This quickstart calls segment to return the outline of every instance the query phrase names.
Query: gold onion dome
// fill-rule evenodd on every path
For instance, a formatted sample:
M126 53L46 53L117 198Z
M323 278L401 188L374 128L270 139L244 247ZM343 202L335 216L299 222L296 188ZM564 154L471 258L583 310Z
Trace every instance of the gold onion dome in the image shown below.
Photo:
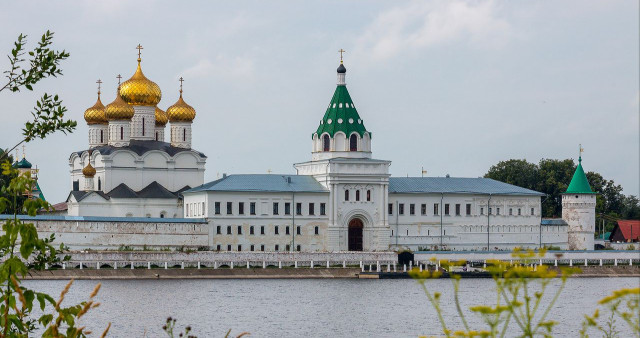
M96 173L96 171L94 167L89 163L83 168L82 172L85 177L94 177Z
M155 106L160 102L162 94L159 86L152 81L146 78L141 69L141 60L139 57L138 64L135 74L128 80L123 82L119 90L120 94L125 102L132 105L151 106Z
M100 93L98 93L98 98L95 104L91 107L85 110L84 117L85 121L90 125L95 124L107 124L108 122L106 118L105 111L105 107L100 99Z
M134 107L126 103L122 98L118 91L116 94L116 99L111 103L107 105L105 109L105 113L106 119L110 121L117 120L131 120L135 113Z
M182 95L182 90L180 90L180 96L178 100L174 105L170 106L167 110L168 117L171 122L191 122L195 119L196 113L195 109L189 105L183 100Z
M168 120L168 114L160 108L156 107L155 112L155 120L156 126L164 126L167 124Z

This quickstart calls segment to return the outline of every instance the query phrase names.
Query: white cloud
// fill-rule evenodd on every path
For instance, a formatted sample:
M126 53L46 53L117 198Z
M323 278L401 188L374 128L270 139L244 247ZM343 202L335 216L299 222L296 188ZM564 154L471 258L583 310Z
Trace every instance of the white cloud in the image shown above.
M213 60L209 59L202 59L192 66L188 68L181 73L186 77L193 78L215 77L227 80L232 82L243 83L250 81L254 78L254 74L255 68L253 60L249 58L240 56L230 58L219 53Z
M511 26L505 19L500 17L498 7L494 1L473 2L467 1L431 1L429 2L415 2L403 7L397 7L382 13L368 26L356 43L356 54L365 54L370 58L376 60L386 60L403 51L421 49L443 43L467 39L473 44L483 46L500 46L511 38Z

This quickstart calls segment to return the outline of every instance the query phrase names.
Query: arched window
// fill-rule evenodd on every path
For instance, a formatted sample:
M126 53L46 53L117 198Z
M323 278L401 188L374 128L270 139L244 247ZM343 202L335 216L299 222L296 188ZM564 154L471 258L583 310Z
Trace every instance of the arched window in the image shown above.
M142 121L142 136L146 135L145 134L145 119L143 116Z
M156 132L155 135L155 140L158 141L159 139L159 135L158 134L160 133Z
M186 129L183 129L183 141L186 141Z
M369 201L371 201L371 190L367 190L366 196L366 200Z
M345 190L345 201L349 201L349 190Z
M360 190L356 190L355 195L355 197L356 201L360 201Z
M101 188L101 180L99 176L98 178L98 189L100 192Z
M100 130L100 143L104 143L103 138L103 130Z
M352 134L350 137L350 151L356 151L358 150L357 143L357 138L356 134Z
M120 129L120 139L123 140L123 126L121 126Z
M329 135L325 134L323 137L323 151L329 151L330 149L330 139Z

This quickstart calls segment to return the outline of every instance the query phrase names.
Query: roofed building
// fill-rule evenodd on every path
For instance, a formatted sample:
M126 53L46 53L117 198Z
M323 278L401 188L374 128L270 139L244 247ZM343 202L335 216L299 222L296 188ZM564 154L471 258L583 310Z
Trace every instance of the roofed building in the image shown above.
M629 242L640 242L640 220L618 220L616 224L610 234L609 239L612 242L624 243Z

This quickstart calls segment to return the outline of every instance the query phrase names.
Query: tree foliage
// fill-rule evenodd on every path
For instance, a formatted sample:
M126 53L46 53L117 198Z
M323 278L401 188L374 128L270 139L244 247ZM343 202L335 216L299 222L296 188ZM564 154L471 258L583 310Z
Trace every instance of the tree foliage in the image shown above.
M561 217L561 196L566 190L578 165L571 159L560 160L552 159L541 159L538 164L531 163L523 159L512 159L506 161L502 161L490 168L485 177L544 193L547 195L542 205L543 217ZM636 196L622 194L623 188L612 180L607 180L600 174L596 172L586 172L587 178L593 191L597 193L596 212L600 220L605 219L606 226L605 231L613 229L615 219L640 219L640 202Z

